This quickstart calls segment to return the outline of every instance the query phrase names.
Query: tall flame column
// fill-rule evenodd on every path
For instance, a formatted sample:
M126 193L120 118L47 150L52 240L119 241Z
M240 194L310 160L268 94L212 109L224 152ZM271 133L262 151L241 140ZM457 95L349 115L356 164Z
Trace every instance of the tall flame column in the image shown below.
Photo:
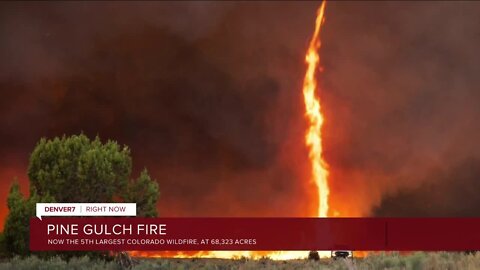
M329 208L328 201L329 194L328 177L328 167L322 156L322 128L324 120L321 110L321 105L320 100L316 93L318 86L316 76L319 69L320 61L319 50L321 45L320 36L321 27L324 21L325 1L323 1L317 12L314 32L307 51L305 61L306 59L307 68L303 85L303 93L306 111L305 113L308 120L308 127L305 138L309 151L309 157L311 164L311 179L315 184L318 190L318 217L327 217Z

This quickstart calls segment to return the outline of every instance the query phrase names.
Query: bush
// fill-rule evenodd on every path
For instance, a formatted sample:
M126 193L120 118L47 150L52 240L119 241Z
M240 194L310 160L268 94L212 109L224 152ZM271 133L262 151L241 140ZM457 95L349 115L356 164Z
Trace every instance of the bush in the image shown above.
M7 257L8 253L7 255L7 250L5 245L5 241L4 234L2 233L0 233L0 259L6 257Z
M57 256L51 258L46 260L43 260L35 256L24 258L16 257L8 262L0 263L0 270L33 270L31 269L40 270L68 270L84 270L88 269L97 270L103 269L108 270L121 270L119 266L112 262L107 262L99 260L93 260L88 257L71 258L73 259L67 261Z
M7 199L9 214L6 219L4 228L5 246L9 253L24 256L29 255L29 224L30 218L35 216L36 203L43 202L60 202L65 203L80 202L137 202L137 216L150 217L157 216L156 204L159 192L157 182L149 176L148 172L144 170L137 179L130 179L132 164L129 147L125 146L121 147L114 141L109 141L102 143L98 137L92 140L82 134L69 137L55 138L51 140L42 138L36 146L30 157L28 172L30 183L30 198L24 198L17 182L12 186ZM66 257L82 255L87 253L77 252L63 252L62 255ZM37 253L45 258L55 253Z

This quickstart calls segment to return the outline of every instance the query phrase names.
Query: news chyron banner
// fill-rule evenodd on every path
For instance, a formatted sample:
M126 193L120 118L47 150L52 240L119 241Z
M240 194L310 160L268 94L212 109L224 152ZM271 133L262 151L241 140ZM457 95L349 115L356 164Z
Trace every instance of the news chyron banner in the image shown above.
M146 218L136 217L136 203L40 203L36 205L37 217L30 219L30 247L31 251L92 250L155 250L160 251L231 250L336 250L340 249L357 250L480 250L480 218L260 218Z

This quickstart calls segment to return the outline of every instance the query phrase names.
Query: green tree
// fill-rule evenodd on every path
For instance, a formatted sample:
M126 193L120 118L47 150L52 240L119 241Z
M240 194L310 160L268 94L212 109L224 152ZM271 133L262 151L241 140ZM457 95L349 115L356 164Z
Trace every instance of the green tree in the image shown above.
M7 250L11 252L20 254L25 255L26 250L28 250L27 246L28 240L28 227L26 224L29 222L28 219L31 213L27 208L25 203L25 199L21 193L19 186L16 181L12 186L10 190L9 194L7 198L7 205L9 210L9 214L5 222L4 231L5 245Z
M45 196L44 198L40 198L34 191L28 199L24 198L20 190L18 182L16 180L10 190L7 200L7 205L9 210L9 214L5 222L4 231L4 242L6 250L14 254L25 255L29 254L29 222L30 217L35 216L35 207L37 202L51 202L52 198L49 196Z
M159 191L157 182L152 180L149 175L147 170L144 169L137 180L131 183L130 187L127 194L126 199L129 202L137 202L137 215L145 217L153 217L157 216L157 212L156 203L159 195Z
M114 197L124 197L128 185L132 164L130 156L130 150L125 145L122 149L115 141L109 141L103 144L97 136L93 141L82 134L77 136L57 138L50 140L42 138L35 148L30 157L28 172L31 187L35 188L40 196L50 194L59 202L111 202Z
M35 206L37 202L137 202L137 216L152 217L157 216L156 204L158 199L159 191L157 182L150 177L146 168L137 179L131 179L132 163L129 147L125 146L121 147L114 141L108 141L103 144L97 136L93 141L82 134L68 137L55 138L51 140L42 138L36 146L30 157L28 172L30 183L30 196L27 200L21 193L17 182L14 184L7 199L9 214L6 220L4 231L5 243L7 250L15 254L25 255L29 253L29 218L35 216Z

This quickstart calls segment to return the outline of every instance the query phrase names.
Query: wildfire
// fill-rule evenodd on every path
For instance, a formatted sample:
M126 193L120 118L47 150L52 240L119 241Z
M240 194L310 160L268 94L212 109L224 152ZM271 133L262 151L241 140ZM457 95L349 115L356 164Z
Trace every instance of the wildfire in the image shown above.
M303 87L303 93L306 110L305 114L308 120L309 126L305 138L305 142L309 149L309 157L312 169L311 174L311 179L316 185L318 192L318 209L314 216L323 217L327 217L329 208L328 201L329 194L328 177L328 167L322 156L322 128L324 120L321 110L321 106L320 101L316 93L318 87L316 78L317 72L320 66L320 57L318 51L321 45L320 38L320 30L324 20L324 16L326 1L323 1L317 12L315 24L315 29L307 51L305 59L307 64L307 70L304 78ZM271 252L263 251L216 251L170 252L146 252L132 251L130 255L145 257L165 257L188 258L196 257L211 258L229 258L227 259L246 257L256 259L266 256L272 259L279 260L283 260L305 258L307 254L306 251L275 251ZM322 256L327 256L330 252L320 252Z
M259 259L263 257L267 257L273 260L280 260L301 259L307 256L307 251L193 251L177 252L163 251L159 252L153 251L129 251L130 255L134 257L166 258L208 258L231 259L239 259L243 257L251 259Z
M329 206L328 204L329 190L327 178L328 178L328 167L322 156L322 128L324 120L321 110L321 106L320 101L316 93L318 87L317 83L316 76L320 63L320 57L318 51L321 45L320 36L321 27L324 21L325 1L323 1L317 12L317 16L315 24L315 29L306 54L307 71L306 72L303 85L303 93L306 110L306 115L309 121L309 125L305 139L306 143L309 148L309 156L312 168L311 180L316 184L318 191L318 217L327 217Z

